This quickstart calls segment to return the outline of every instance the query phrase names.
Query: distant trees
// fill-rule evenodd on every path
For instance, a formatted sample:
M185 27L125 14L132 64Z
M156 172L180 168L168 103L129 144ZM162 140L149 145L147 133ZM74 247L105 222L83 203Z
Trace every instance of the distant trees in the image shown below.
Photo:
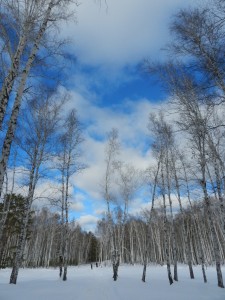
M88 254L87 258L88 262L92 263L93 262L98 262L99 260L99 242L98 240L92 232L90 232L88 233L90 242L89 243L88 250Z
M44 208L39 211L31 211L29 218L29 224L27 232L26 241L22 262L22 266L35 268L38 267L45 267L58 266L59 254L59 250L61 241L60 234L60 214L52 212L48 208ZM16 252L16 247L20 233L20 230L23 218L23 207L25 202L23 196L14 194L6 197L12 197L10 211L7 218L6 229L4 232L4 247L1 254L1 268L8 267L12 267ZM90 257L98 254L98 242L94 235L83 231L77 223L73 222L69 222L69 233L67 259L69 265L77 265L89 262Z
M145 245L147 236L148 240L148 249L147 254L148 262L163 265L167 263L167 256L165 244L164 229L164 209L161 196L155 198L155 206L152 213L151 220L149 221L150 210L144 210L143 213L135 217L130 215L128 218L125 227L125 231L124 244L126 249L123 262L128 263L143 263ZM177 212L174 216L173 223L177 245L177 261L180 263L187 264L187 269L188 269L186 249L186 243L184 235L183 223L187 234L188 240L192 254L191 261L194 265L198 264L202 265L201 248L202 246L204 250L204 262L206 265L210 265L214 264L214 250L211 235L208 234L210 226L210 222L207 216L207 210L204 201L198 201L187 207L183 208L183 213ZM168 213L167 219L168 241L168 247L169 255L172 265L174 262L174 256L173 254L171 229L172 223ZM215 225L219 237L222 260L225 256L225 250L222 235L222 229L220 221L216 218ZM111 249L106 242L101 251L101 245L100 248L100 255L102 255L102 261L106 261L111 258ZM98 234L100 243L107 231L104 231L106 220L102 219L98 224L97 234ZM212 198L210 199L213 209L213 214L217 215L220 209L218 201ZM119 230L120 224L115 223L115 230ZM170 210L168 201L166 201L167 213ZM147 229L148 227L149 229L148 235L146 235ZM131 253L133 258L131 261ZM176 208L175 203L173 208Z
M25 199L22 195L10 194L5 194L5 202L8 206L8 212L5 221L2 239L2 244L4 244L4 247L1 247L0 251L0 268L6 267L13 264L15 257L18 243L21 230L23 226L23 221L25 218L26 211L25 206ZM26 234L24 238L26 242L30 238L32 221L32 211L29 211ZM4 208L2 203L0 206L0 211L2 212Z

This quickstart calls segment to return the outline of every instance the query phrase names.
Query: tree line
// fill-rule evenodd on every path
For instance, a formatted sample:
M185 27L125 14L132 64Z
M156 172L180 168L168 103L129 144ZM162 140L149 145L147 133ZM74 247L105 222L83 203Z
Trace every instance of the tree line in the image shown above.
M43 208L40 210L33 210L30 212L26 237L25 246L21 263L21 267L27 267L31 268L46 267L44 268L53 267L58 268L60 264L60 258L62 254L61 226L61 218L60 214L56 212L52 212L47 208ZM7 198L11 197L10 207L5 227L3 239L4 246L1 250L0 268L12 267L14 262L19 237L24 216L24 212L25 200L23 196L14 194L12 195L7 195ZM77 265L94 262L98 261L99 244L93 233L83 231L79 224L74 221L71 221L68 229L67 262L70 265ZM0 207L0 211L2 211L2 204ZM62 247L66 247L64 243Z
M142 246L142 263L144 264L142 280L145 281L147 263L153 259L149 252L158 249L154 262L160 261L159 254L167 266L168 278L170 284L178 280L178 274L177 263L185 261L189 267L190 278L194 278L193 265L196 261L202 265L203 276L206 283L205 262L215 262L218 283L218 287L224 287L221 266L224 262L225 213L224 208L224 105L224 80L224 62L225 10L224 1L215 0L195 8L182 9L174 17L170 27L172 40L163 50L166 57L163 62L158 62L147 60L143 63L144 72L159 82L168 95L169 100L158 113L150 113L148 126L151 138L151 150L155 160L155 166L150 166L147 172L147 179L151 187L151 194L149 201L151 207L143 226L145 234L137 240ZM104 230L110 241L113 265L114 279L117 279L119 262L124 260L125 251L123 246L128 214L127 207L133 197L133 192L137 186L130 170L124 173L127 168L124 164L118 163L118 145L116 133L112 130L108 139L106 150L106 163L104 179L104 196L107 206L106 224ZM115 206L115 199L113 183L115 172L122 189L119 198L123 205L119 204L120 218L113 217L113 210ZM155 223L158 210L155 206L156 201L161 201L160 224L155 230ZM174 266L174 273L172 276L171 262ZM194 233L195 242L190 237ZM160 229L160 234L154 231ZM209 247L211 260L209 259Z

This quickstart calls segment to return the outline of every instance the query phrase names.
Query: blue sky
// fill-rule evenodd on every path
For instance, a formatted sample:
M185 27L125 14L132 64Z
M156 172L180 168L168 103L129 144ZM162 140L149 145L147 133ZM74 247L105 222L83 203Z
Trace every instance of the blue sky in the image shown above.
M108 8L103 0L100 7L98 0L82 0L81 5L75 8L77 23L71 20L64 24L60 24L60 34L71 41L67 49L76 60L67 71L67 79L64 85L71 95L71 99L67 105L67 111L76 108L80 120L83 125L85 141L82 146L83 160L89 167L80 174L74 175L71 179L72 186L71 193L71 218L75 218L85 230L93 230L97 220L101 218L106 206L101 194L101 180L104 174L104 152L106 140L106 134L113 128L118 128L121 145L120 159L126 163L131 163L135 168L143 170L150 166L154 161L151 152L150 145L151 141L147 127L149 113L157 111L162 103L166 106L167 96L158 84L141 71L140 66L145 58L157 61L165 59L165 54L161 50L171 38L169 32L169 23L178 9L193 4L194 0L107 0ZM146 200L150 195L144 191L136 195L130 204L130 213L135 214L147 206ZM54 183L49 180L40 184L37 190L37 195L41 195L50 190Z
M166 103L167 97L158 84L141 72L140 65L143 59L149 58L156 61L165 59L162 49L170 39L169 24L173 16L179 8L190 6L194 1L172 0L107 0L108 6L107 8L102 0L101 8L94 0L84 0L77 10L77 22L72 22L62 25L61 35L71 38L70 51L76 58L76 62L68 72L68 80L64 85L70 90L72 97L67 110L73 107L77 109L79 117L84 127L85 142L82 147L84 161L90 166L83 173L73 177L72 181L75 187L71 209L71 216L75 217L86 230L93 229L96 222L101 217L106 205L101 195L101 179L104 173L104 153L106 134L114 127L118 129L121 142L121 159L127 163L133 164L136 168L145 169L154 162L151 154L149 133L147 127L149 113L157 111L162 102ZM144 194L136 196L130 204L130 212L135 214L145 207L148 195Z

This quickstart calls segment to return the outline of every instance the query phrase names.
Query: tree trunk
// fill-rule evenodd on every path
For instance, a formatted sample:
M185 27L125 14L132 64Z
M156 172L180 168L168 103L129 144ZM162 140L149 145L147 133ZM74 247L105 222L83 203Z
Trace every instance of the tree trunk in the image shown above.
M24 214L25 214L24 220L23 220L20 233L18 242L16 250L16 254L10 278L10 284L16 284L17 282L17 280L19 269L21 266L23 259L23 254L26 240L27 228L29 217L30 210L31 206L31 201L30 197L27 197L26 202Z
M168 277L170 285L173 284L173 281L171 273L170 258L169 252L168 237L168 231L167 229L168 223L166 210L166 206L165 189L165 183L163 171L163 169L161 166L162 187L162 189L161 187L163 199L164 223L164 234L165 252L166 256L167 268Z
M24 34L23 34L20 39L14 56L12 62L11 67L6 78L5 78L0 94L0 130L2 129L2 125L6 110L11 91L15 80L18 75L19 68L20 64L20 60L25 47L26 42L28 37Z
M169 174L169 167L168 154L167 152L166 167L166 172L167 186L170 209L171 224L172 236L172 246L174 265L174 280L177 281L178 281L177 261L177 249L175 233L174 221L173 214L172 206L171 191L170 181Z
M151 210L149 218L149 222L147 224L147 233L146 244L145 246L146 248L144 252L145 255L144 260L144 264L142 277L142 281L145 282L146 280L146 276L147 260L149 241L149 228L153 211L154 209L154 204L156 191L156 187L158 179L159 169L160 171L161 157L162 159L161 155L160 155L157 166L157 169L156 174L154 179L154 183L152 195L152 199Z
M173 162L174 164L174 169L175 181L178 198L179 205L181 214L182 214L182 229L184 237L185 243L185 252L187 257L187 261L189 269L190 278L193 279L194 279L194 275L192 263L192 259L191 246L188 240L188 234L187 229L185 225L183 207L181 201L180 189L177 175L175 166L175 162ZM191 206L190 193L188 184L188 180L186 170L183 159L181 159L182 164L184 172L186 185L188 199Z
M31 170L30 171L29 185L28 194L26 201L24 213L24 217L22 221L21 231L20 232L19 237L19 241L16 248L16 254L11 275L10 278L10 283L16 284L18 275L19 269L21 266L23 258L24 251L26 240L27 231L29 219L29 215L31 210L31 204L32 206L34 192L38 178L38 172L40 165L40 161L38 161L38 149L35 149L33 161Z
M144 261L143 272L142 277L142 281L145 282L146 282L146 277L147 263L147 249L146 251Z
M25 68L22 73L20 82L13 108L9 123L7 132L2 149L2 152L0 164L0 197L1 197L4 178L9 157L11 145L13 140L17 124L17 120L20 108L26 82L32 65L36 56L40 42L43 36L48 24L50 14L53 7L53 1L51 1L49 5L47 10L45 19L42 24L36 37L33 47L31 51Z
M206 186L206 182L205 177L204 167L201 168L203 169L202 171L203 179L201 183L204 195L205 204L206 204L207 213L209 220L211 232L213 240L213 245L215 258L216 264L217 277L218 285L219 287L224 288L222 273L221 268L221 261L219 243L218 238L216 234L215 227L213 220L212 214L210 201L207 190Z
M113 277L114 281L116 281L118 277L119 260L120 259L118 254L116 250L114 250L113 259L112 258L113 266Z

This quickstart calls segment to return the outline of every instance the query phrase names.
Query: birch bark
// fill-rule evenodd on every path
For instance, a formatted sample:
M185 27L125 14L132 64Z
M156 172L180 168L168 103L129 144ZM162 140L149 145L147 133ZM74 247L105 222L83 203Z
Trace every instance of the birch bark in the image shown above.
M52 8L53 8L54 1L52 0L49 5L46 14L45 18L40 28L35 40L33 47L31 51L25 68L22 73L20 82L15 101L13 107L6 135L3 145L2 150L0 162L0 197L1 197L4 179L5 174L10 152L11 145L14 138L15 131L16 129L18 116L25 87L28 76L38 50L39 45L47 27Z

